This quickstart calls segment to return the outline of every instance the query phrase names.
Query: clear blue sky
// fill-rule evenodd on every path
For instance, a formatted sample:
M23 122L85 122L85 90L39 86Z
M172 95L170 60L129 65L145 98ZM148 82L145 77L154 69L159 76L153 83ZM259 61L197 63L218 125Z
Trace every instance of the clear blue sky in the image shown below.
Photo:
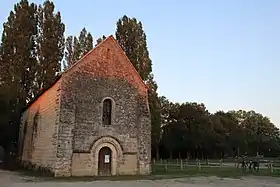
M159 93L176 102L193 101L205 103L211 113L217 110L244 109L252 109L267 116L280 128L280 0L195 0L189 1L177 0L153 1L149 0L135 1L124 0L114 1L105 0L101 1L87 0L71 1L55 0L57 10L61 11L66 28L66 35L77 35L84 26L97 38L102 35L114 34L116 20L124 15L133 16L142 21L147 35L148 45L153 63L153 71L159 87ZM0 0L0 24L5 21L16 0ZM38 3L43 1L34 1Z

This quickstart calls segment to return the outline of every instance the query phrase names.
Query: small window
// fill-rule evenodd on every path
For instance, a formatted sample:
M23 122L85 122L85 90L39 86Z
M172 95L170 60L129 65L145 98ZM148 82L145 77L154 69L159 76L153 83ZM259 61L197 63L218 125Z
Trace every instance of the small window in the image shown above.
M33 120L32 135L32 140L35 141L33 140L37 138L38 124L39 117L39 113L37 112L34 117Z
M103 102L103 114L102 119L103 125L111 125L112 119L112 100L110 99L105 99Z
M109 59L110 57L110 49L107 49L106 55L106 59Z

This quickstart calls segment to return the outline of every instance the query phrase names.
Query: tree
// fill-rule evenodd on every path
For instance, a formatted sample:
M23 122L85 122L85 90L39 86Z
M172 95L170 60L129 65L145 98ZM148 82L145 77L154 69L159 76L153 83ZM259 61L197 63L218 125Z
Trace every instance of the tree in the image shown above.
M7 22L4 23L4 27L2 37L0 54L1 58L1 85L0 87L2 96L1 97L6 103L5 111L1 111L5 113L6 119L3 119L2 124L5 128L1 133L5 133L5 144L10 141L15 141L17 137L18 129L20 121L20 113L22 109L26 104L26 102L32 98L34 91L34 84L37 62L35 39L37 34L37 16L36 18L37 6L33 3L29 4L28 0L22 0L18 3L14 5L14 10L10 12Z
M209 114L204 104L194 103L187 103L180 104L179 109L173 118L177 118L176 122L180 128L181 125L180 131L185 133L180 137L182 141L179 142L182 143L177 145L181 145L178 150L183 153L189 157L189 152L192 157L199 158L197 157L204 158L207 153L212 146L211 143L209 146L210 140L210 136L213 132L213 128L210 119Z
M152 146L155 153L155 156L158 160L159 158L159 146L161 139L161 108L160 104L161 104L157 93L157 89L158 87L154 79L152 74L150 74L147 84L150 89L148 93L149 109L150 107L151 115L151 121L152 127L151 132Z
M12 99L9 95L8 90L9 92L8 86L4 85L1 85L0 88L0 132L0 146L2 146L6 148L4 149L8 149L9 142L10 142L15 139L14 133L16 132L12 129L15 127L15 122L18 122L16 121L12 121L11 118L14 113L10 111L14 109L14 106L12 102L11 104Z
M228 112L219 111L212 115L211 114L211 119L213 123L214 127L214 133L215 145L215 149L219 152L225 152L232 156L239 156L240 149L244 151L244 138L243 129L238 126L238 121L236 117L230 113Z
M143 80L145 81L148 79L149 75L152 71L152 62L149 56L149 54L147 46L146 35L143 29L142 23L140 21L138 22L136 18L130 18L125 15L120 19L117 21L116 38L119 44L122 48L136 69Z
M163 127L169 124L170 122L169 120L171 108L172 103L164 96L160 96L159 99L160 103L161 115L161 126Z
M73 36L68 36L66 40L66 52L65 50L66 63L64 64L64 68L68 68L69 67L83 56L93 48L93 38L90 32L89 32L84 28L83 28L79 35L79 37Z
M96 46L106 39L106 38L103 34L103 36L97 39L95 46Z
M151 116L152 132L151 131L152 137L152 152L154 152L157 158L159 155L159 145L161 137L161 118L160 103L159 98L157 92L157 85L154 79L152 72L152 62L150 58L147 46L146 35L143 29L142 24L139 20L139 23L136 18L129 18L125 15L117 21L116 26L117 26L116 31L116 39L126 54L141 77L145 81L149 87L149 93L148 97ZM103 40L99 39L98 44Z
M42 7L40 4L38 11L38 25L39 31L37 41L37 47L39 63L39 69L37 79L39 89L44 89L49 87L54 81L57 75L61 70L61 61L63 57L65 44L64 38L65 26L62 22L60 12L54 13L55 6L53 2L46 0Z
M78 40L76 36L72 37L74 36L68 36L66 40L66 47L65 54L66 62L64 64L64 69L68 68L69 67L78 60L79 56L78 51L76 50L78 47Z
M244 154L251 156L256 156L257 153L267 156L275 156L280 153L280 147L279 140L280 134L279 130L269 119L254 111L245 111L241 110L237 111L228 111L230 112L219 111L213 114L209 113L203 104L185 102L181 104L169 102L165 97L160 97L162 116L162 133L160 146L162 150L160 153L162 157L167 157L168 152L170 158L178 157L199 158L212 157L216 158L228 156L240 156Z
M273 150L277 152L279 149L279 144L277 143L279 139L280 135L279 129L266 117L254 111L248 111L240 110L238 111L230 111L231 114L235 116L238 120L238 125L243 130L246 147L246 152L248 152L248 154L254 154L261 153L266 155L271 154L271 150Z
M80 54L79 58L81 58L83 56L93 48L93 38L91 34L92 33L87 32L87 31L84 27L80 33L79 38L79 46Z

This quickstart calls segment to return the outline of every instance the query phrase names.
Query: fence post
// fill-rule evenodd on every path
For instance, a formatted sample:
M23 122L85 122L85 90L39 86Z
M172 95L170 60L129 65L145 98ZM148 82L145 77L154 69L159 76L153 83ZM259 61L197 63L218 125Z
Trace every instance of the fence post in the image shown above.
M161 157L160 162L162 165L162 159Z
M165 163L165 172L167 172L167 160Z
M156 163L155 159L153 159L154 165Z
M201 164L199 159L198 161L198 167L200 171L201 169Z
M184 161L180 160L181 172L183 169L183 162Z
M221 168L222 165L222 160L221 158L219 162L221 162L219 164Z
M270 163L271 173L275 172L273 170L273 165L271 161Z

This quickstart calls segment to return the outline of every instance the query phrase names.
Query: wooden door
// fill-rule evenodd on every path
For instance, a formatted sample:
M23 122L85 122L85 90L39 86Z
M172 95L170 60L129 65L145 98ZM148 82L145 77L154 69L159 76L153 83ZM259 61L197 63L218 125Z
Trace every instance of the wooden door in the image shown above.
M111 175L111 164L112 158L111 149L108 147L104 147L99 151L98 166L98 175L102 176L106 176Z

